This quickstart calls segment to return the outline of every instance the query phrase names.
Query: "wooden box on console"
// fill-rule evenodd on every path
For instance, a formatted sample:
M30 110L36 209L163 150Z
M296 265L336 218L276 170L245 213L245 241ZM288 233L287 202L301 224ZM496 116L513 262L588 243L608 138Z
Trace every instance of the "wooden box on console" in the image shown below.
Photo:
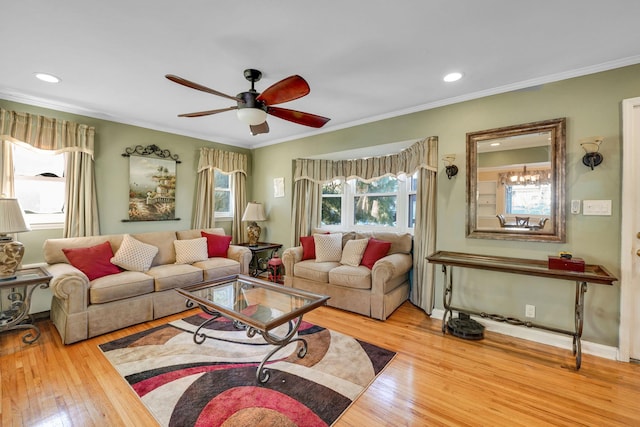
M569 259L555 256L548 256L548 268L551 269L581 272L585 272L585 263L583 259L579 258L573 258Z

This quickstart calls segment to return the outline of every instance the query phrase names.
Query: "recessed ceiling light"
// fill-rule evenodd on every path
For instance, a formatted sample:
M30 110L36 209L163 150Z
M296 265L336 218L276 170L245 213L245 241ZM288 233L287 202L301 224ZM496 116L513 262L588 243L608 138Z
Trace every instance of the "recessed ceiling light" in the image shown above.
M444 76L443 80L446 82L454 82L461 79L463 75L463 74L459 72L453 72Z
M57 83L61 81L62 80L58 77L51 74L39 72L35 72L35 77L42 81L50 83Z

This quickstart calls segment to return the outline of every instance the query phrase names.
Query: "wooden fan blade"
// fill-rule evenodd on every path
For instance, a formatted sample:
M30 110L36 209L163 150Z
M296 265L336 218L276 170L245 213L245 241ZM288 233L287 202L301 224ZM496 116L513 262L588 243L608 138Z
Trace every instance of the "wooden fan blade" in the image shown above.
M293 110L277 107L268 107L266 112L279 118L303 125L312 127L319 128L326 124L331 119L309 113Z
M215 90L209 88L199 84L171 74L167 74L165 77L170 80L176 83L183 85L187 87L205 92L212 94L230 99L236 101L242 101L241 99L234 96L231 96Z
M307 82L303 78L298 75L293 75L278 82L269 87L260 94L257 98L258 101L261 101L267 105L275 105L297 99L306 95L310 92L310 88Z
M251 134L255 136L256 135L261 134L265 134L269 132L269 127L266 121L261 124L257 125L250 125Z
M179 114L178 117L198 117L215 114L223 112L237 109L237 105L232 107L224 108L222 109L210 110L198 112L191 113Z

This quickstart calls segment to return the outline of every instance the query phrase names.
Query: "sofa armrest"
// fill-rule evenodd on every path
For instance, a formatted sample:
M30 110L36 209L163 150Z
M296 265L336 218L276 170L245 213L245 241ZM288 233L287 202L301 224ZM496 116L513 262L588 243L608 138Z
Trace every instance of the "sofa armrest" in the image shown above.
M63 263L47 264L45 268L52 276L50 283L50 288L54 296L59 299L68 314L78 313L86 311L88 306L89 292L89 279L84 273L70 264Z
M392 283L396 279L405 275L410 271L413 266L413 260L412 256L408 254L397 253L383 257L374 264L371 275L372 279L372 294L386 294L390 289L388 283ZM397 283L394 287L401 283Z
M227 258L232 259L240 263L240 274L249 274L249 268L252 257L252 253L250 249L246 247L234 245L230 245L227 254Z
M285 271L285 275L289 275L293 276L294 267L295 263L300 262L302 258L303 253L302 246L292 247L288 248L283 252L282 259L284 266Z

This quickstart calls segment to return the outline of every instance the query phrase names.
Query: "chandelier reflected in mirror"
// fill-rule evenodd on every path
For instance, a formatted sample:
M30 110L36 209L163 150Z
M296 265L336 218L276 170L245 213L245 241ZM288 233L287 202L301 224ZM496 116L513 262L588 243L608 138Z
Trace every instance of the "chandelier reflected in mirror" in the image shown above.
M527 170L527 166L525 164L522 169L514 169L499 173L499 180L502 185L522 185L526 186L529 185L538 186L552 183L551 182L551 173L550 169L543 169Z

